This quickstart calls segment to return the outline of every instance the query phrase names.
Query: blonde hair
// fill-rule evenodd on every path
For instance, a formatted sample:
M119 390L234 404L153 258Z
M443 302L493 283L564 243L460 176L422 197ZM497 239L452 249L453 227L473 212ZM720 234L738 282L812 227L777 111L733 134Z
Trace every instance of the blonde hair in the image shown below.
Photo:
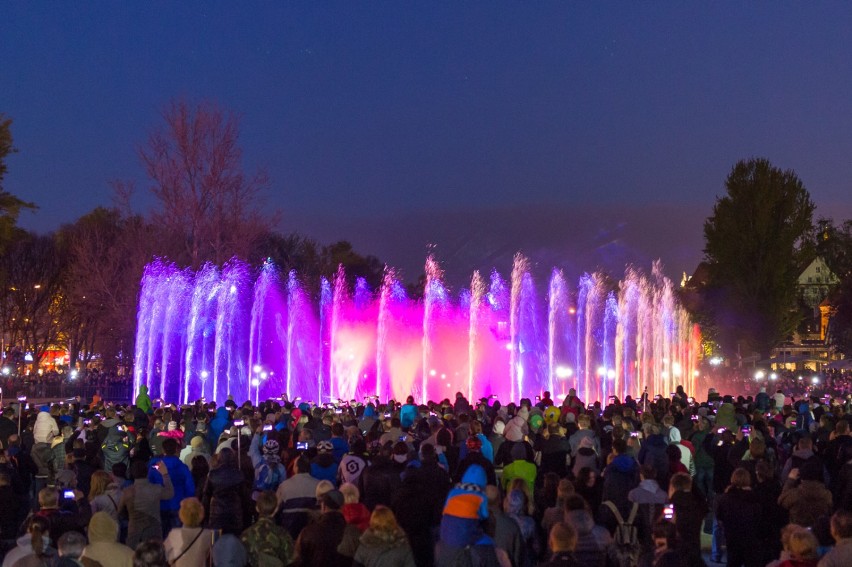
M344 495L344 504L352 504L360 502L360 493L358 487L351 483L346 482L342 484L338 490Z
M393 512L390 508L382 505L377 505L371 515L369 525L369 529L374 532L400 537L404 537L404 533L399 525Z
M322 480L316 485L315 492L315 496L317 500L323 495L328 492L334 489L334 484L327 480Z
M188 497L181 501L178 515L184 526L192 528L200 526L204 519L205 511L202 503L196 497Z
M819 545L817 538L809 531L805 529L801 529L791 533L788 542L788 550L795 560L809 560L818 558L817 550Z

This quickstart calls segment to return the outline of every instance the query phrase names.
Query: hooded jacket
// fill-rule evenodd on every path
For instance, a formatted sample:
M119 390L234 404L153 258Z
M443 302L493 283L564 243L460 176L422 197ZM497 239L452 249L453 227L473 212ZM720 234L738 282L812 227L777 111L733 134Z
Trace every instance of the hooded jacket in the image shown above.
M366 567L415 567L414 555L404 533L389 534L377 532L368 528L361 537L359 545L354 557L354 564Z
M211 446L216 447L218 444L220 436L227 426L230 420L228 409L223 406L218 408L216 412L216 417L209 423L209 434L208 439Z
M148 389L146 385L140 385L139 392L135 400L135 404L137 408L138 408L147 414L152 412L153 408L151 399L148 394Z
M88 558L98 562L105 566L118 567L133 567L133 561L134 551L130 548L117 542L119 531L119 525L105 512L96 512L89 521L88 532L89 544L85 547L82 557Z
M596 525L591 515L586 510L573 510L565 513L565 522L572 526L577 533L577 543L574 553L574 557L579 565L594 567L604 565L606 558L606 550L612 540L610 533L602 526Z
M55 419L47 412L42 411L37 414L36 421L33 431L33 435L35 443L50 443L60 432Z
M482 528L482 522L488 518L487 498L485 494L485 488L487 481L485 469L475 464L468 467L459 483L449 492L442 515L440 527L440 540L444 545L462 548L472 545L477 545L483 538L487 539Z

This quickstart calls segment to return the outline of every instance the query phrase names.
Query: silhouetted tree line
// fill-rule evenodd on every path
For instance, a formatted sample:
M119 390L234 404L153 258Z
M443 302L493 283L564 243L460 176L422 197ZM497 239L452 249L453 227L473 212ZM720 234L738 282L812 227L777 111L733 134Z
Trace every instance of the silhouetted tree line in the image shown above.
M3 350L16 345L38 360L48 348L68 348L71 367L84 366L97 359L107 371L132 367L138 291L144 265L158 255L194 270L209 262L220 266L233 257L242 257L258 268L269 259L285 273L295 269L306 288L318 295L321 277L332 278L341 264L352 281L363 276L375 290L380 284L385 266L377 257L359 254L347 240L324 246L301 235L276 231L279 215L265 207L261 197L269 182L264 172L246 173L242 165L238 118L213 104L176 101L163 110L163 124L152 131L138 153L149 179L143 190L153 194L157 206L144 215L132 210L130 203L136 188L128 182L114 182L115 202L112 207L100 207L52 233L39 235L16 227L20 211L36 207L4 191L1 183L6 170L5 158L14 151L9 120L0 115L0 323Z

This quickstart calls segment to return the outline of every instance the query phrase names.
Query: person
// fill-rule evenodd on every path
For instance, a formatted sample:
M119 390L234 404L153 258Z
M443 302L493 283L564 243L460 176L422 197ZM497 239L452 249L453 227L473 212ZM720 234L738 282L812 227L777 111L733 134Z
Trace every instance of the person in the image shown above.
M139 388L139 392L135 400L135 404L138 409L147 414L153 414L153 408L151 399L148 394L148 390L147 386L143 384Z
M748 470L744 468L737 468L733 472L729 486L722 495L718 496L717 509L716 513L719 521L723 526L727 544L728 562L728 567L756 567L759 563L759 551L755 548L754 543L758 538L758 529L761 522L762 511L759 501L752 490L751 483L751 476Z
M250 514L249 504L251 499L244 475L237 467L236 453L228 447L221 450L218 456L217 466L210 471L203 492L203 502L207 515L207 528L223 530L224 533L240 534L246 525L246 521Z
M542 515L541 526L544 533L550 533L551 528L557 523L562 521L564 517L564 504L566 499L575 493L574 485L569 478L562 478L557 485L557 495L555 505L544 510Z
M191 567L197 565L203 565L207 562L213 543L214 531L201 527L205 513L204 507L196 497L188 497L181 500L178 514L182 526L176 526L170 530L164 542L164 546L169 564L173 567Z
M526 557L526 551L520 526L516 521L504 513L502 506L504 500L498 487L493 485L487 485L485 491L488 502L489 523L493 532L493 539L498 551L506 554L506 558L513 565L522 566Z
M163 480L163 485L151 484L148 479L148 467L145 462L137 461L131 465L131 474L135 483L123 491L119 504L119 515L127 515L129 520L128 524L127 545L132 548L149 539L162 539L162 526L160 516L160 502L171 498L174 493L167 466L163 463L158 463L157 468Z
M210 462L211 456L206 445L206 441L203 435L197 434L192 437L188 446L181 450L179 455L181 459L187 466L191 466L193 459L197 456L203 457L205 461Z
M211 551L212 563L213 567L246 567L248 564L248 555L246 550L240 539L232 533L224 533L216 541Z
M82 494L75 490L73 491L75 495L74 500L68 501L64 499L60 500L59 492L55 488L47 487L39 491L38 497L39 511L35 514L48 520L51 540L56 543L61 535L69 531L84 531L88 518L78 506L76 499L82 499Z
M153 539L140 543L134 552L133 567L170 567L165 554L165 550L161 541Z
M369 526L360 538L360 543L354 557L353 563L354 567L415 567L414 555L404 532L397 522L392 510L384 506L378 505L371 515Z
M292 537L296 538L309 520L309 513L316 505L316 491L319 481L310 475L310 461L304 453L295 458L295 466L296 474L281 483L276 491L276 495L279 505L279 513L282 525L290 533Z
M574 557L581 566L598 567L605 565L607 557L607 550L612 542L612 537L608 530L602 526L596 525L587 508L587 504L581 496L575 494L566 498L564 506L564 522L570 525L577 535L577 541L574 552Z
M195 496L195 484L189 467L179 459L178 454L179 445L177 440L173 438L167 438L162 442L163 455L153 458L149 463L149 469L148 480L153 484L163 484L163 479L155 467L159 463L164 463L168 471L168 475L172 483L174 494L170 499L161 501L160 512L164 540L172 528L180 526L179 510L184 499Z
M90 558L81 558L86 545L86 538L81 532L72 531L64 534L60 537L57 545L59 558L57 567L104 567L101 563Z
M444 507L439 530L439 539L435 554L435 566L440 567L458 564L465 561L476 562L482 566L498 566L500 562L494 540L484 532L484 523L489 517L487 497L485 493L486 483L486 472L481 466L474 464L468 467L460 482L449 493Z
M94 472L92 476L88 498L90 507L93 514L100 512L106 513L117 522L119 521L118 510L118 504L121 497L121 493L116 482L110 474L104 471L100 470Z
M256 432L250 444L249 453L254 470L254 480L252 498L256 499L261 492L268 491L275 492L279 486L286 478L286 468L280 461L280 448L277 440L269 439L261 444L263 438L262 429Z
M100 563L106 567L132 567L134 554L132 549L118 542L119 526L113 517L106 512L100 511L92 515L88 528L89 543L83 551L82 557L91 559Z
M703 496L697 491L693 490L693 483L690 475L683 473L678 473L672 476L669 486L669 502L673 505L675 517L675 523L678 539L678 548L686 563L690 567L704 565L701 556L701 529L709 508Z
M344 496L344 504L340 511L346 520L347 524L353 525L363 532L368 528L370 519L370 512L364 504L360 502L360 492L357 486L351 483L343 483L339 489Z
M790 534L788 544L789 558L779 564L779 567L817 567L819 559L818 550L819 543L815 535L806 529L799 529Z
M285 567L293 562L294 546L293 539L285 529L275 523L274 518L279 503L274 492L267 491L259 494L256 500L256 510L258 514L258 520L243 532L240 538L248 555L250 565L268 567Z
M341 552L341 545L348 551L351 547L351 542L344 539L353 537L352 531L347 531L347 527L355 530L354 538L356 542L360 535L356 528L347 525L340 511L344 501L343 496L337 489L326 492L319 500L320 506L320 515L303 529L296 540L295 549L294 565L305 567L316 565L321 565L331 567L352 565L352 557Z
M652 533L654 545L654 550L653 567L681 567L684 563L676 547L676 528L674 524L663 519L655 524Z
M830 528L831 534L835 541L834 547L827 553L823 556L818 565L820 567L844 567L852 564L852 511L846 510L838 510L832 516L830 522Z
M832 507L832 494L823 484L823 472L821 466L817 463L810 466L805 466L801 469L791 469L778 500L779 504L789 512L789 521L807 528L814 526L818 518L830 514Z
M405 404L400 407L400 425L403 430L407 430L412 427L418 415L418 409L414 402L413 396L408 396Z
M578 536L575 530L570 524L562 522L557 522L550 529L548 540L549 547L552 551L551 557L547 562L540 564L540 567L580 567L581 564L576 560L573 553L576 548Z
M58 561L57 551L51 546L51 540L49 536L49 523L47 519L37 516L32 516L28 522L26 533L18 538L16 547L9 551L5 557L1 567L13 567L19 564L24 565L28 558L32 558L46 566L54 566Z

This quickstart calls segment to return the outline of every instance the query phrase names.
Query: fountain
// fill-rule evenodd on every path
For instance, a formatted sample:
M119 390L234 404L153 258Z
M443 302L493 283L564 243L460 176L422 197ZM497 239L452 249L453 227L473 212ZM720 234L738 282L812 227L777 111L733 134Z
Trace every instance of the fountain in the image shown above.
M667 395L679 383L694 391L700 334L676 300L672 284L655 263L649 276L629 267L620 283L611 283L602 273L584 274L573 291L560 270L553 270L545 298L539 298L527 258L517 254L508 283L494 270L489 280L475 271L468 288L455 295L444 285L442 268L432 256L427 259L424 295L418 302L410 298L393 270L387 268L380 289L372 291L362 277L351 288L342 266L331 280L321 279L317 298L312 298L293 271L284 277L271 262L256 270L236 259L220 268L208 264L194 273L163 260L153 261L144 271L139 298L134 386L146 385L152 396L188 402L203 397L220 401L232 396L238 403L287 396L317 403L368 398L434 400L453 398L458 391L470 399L494 395L505 401L536 396L546 389L559 399L573 387L586 402L640 394L646 386L651 394Z

